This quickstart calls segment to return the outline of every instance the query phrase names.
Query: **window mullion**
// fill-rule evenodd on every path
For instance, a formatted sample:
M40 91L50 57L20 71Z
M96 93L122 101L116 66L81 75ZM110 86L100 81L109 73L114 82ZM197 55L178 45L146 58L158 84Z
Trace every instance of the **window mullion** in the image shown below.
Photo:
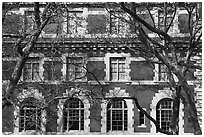
M119 80L119 60L117 58L117 80Z
M67 131L69 131L69 121L70 123L69 112L70 114L69 104L68 107L66 111L67 111L67 124L66 122L67 126Z
M110 131L112 131L112 125L113 127L112 122L112 112L113 108L112 110L112 105L111 103L110 112Z
M79 131L81 131L81 101L79 101L79 111L78 109L79 113Z
M22 108L24 109L24 130L26 130L26 109Z
M122 101L122 127L123 129L122 130L123 132L125 128L124 127L125 126L124 121L124 110L125 112L124 107L124 101Z
M34 80L34 71L33 62L31 62L31 80Z
M38 129L37 116L37 108L36 106L35 115L36 113L35 118L36 130Z
M162 115L160 114L162 113L161 110L162 112L161 106L161 104L159 108L160 110L159 109L160 115L160 120L159 125L160 123L160 129L162 127L161 124L161 119Z

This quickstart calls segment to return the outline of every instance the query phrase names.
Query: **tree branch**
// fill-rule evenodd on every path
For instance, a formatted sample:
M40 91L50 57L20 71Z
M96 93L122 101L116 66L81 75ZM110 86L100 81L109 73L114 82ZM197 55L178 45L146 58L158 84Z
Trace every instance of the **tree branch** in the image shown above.
M149 24L145 21L143 20L136 14L125 6L124 2L119 3L121 4L121 8L126 12L129 14L135 19L142 24L151 31L158 34L163 36L166 40L168 40L169 43L171 43L171 38L168 34L163 31L161 31L161 30L154 27Z

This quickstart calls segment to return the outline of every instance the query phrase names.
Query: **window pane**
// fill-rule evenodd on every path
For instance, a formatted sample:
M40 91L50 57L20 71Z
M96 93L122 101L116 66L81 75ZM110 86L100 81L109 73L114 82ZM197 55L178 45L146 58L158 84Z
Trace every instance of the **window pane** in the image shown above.
M117 80L118 79L117 74L118 73L112 73L111 76L112 81L113 80Z
M144 125L145 123L145 119L144 112L143 114L140 110L139 112L139 125Z
M111 65L111 72L117 72L117 64L113 63Z
M78 33L80 29L81 27L82 29L82 23L83 19L82 15L82 11L69 11L68 15L68 19L66 20L68 20L67 25L67 33L72 34Z
M25 66L24 75L24 79L27 80L31 80L32 78L32 69L31 65L32 67L31 63L26 63Z
M125 70L125 65L126 64L122 63L117 64L119 65L119 72L123 72L124 74Z
M67 77L67 80L72 80L79 79L83 78L83 58L81 57L70 57L68 58L67 59L67 75L66 73Z
M33 79L31 80L39 80L39 63L33 63Z
M121 57L123 58L111 58L110 61L111 61L110 68L110 79L113 80L120 80L125 79L125 58Z
M113 104L113 108L122 108L123 101L119 100L121 101L114 101Z

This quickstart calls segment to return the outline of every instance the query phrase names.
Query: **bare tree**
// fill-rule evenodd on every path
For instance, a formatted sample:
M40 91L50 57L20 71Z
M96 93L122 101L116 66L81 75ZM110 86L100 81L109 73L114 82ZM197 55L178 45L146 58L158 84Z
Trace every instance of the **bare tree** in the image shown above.
M199 20L193 18L198 3L118 3L107 3L105 6L108 11L115 19L119 19L132 26L131 31L137 35L135 38L125 34L119 29L124 29L124 25L120 28L116 29L113 23L109 26L109 31L114 30L114 32L122 32L119 36L124 39L125 44L131 39L138 39L143 43L138 47L129 47L128 43L126 47L135 52L139 53L141 57L145 58L147 62L155 64L164 64L167 70L169 82L168 84L171 88L173 92L173 115L170 127L171 131L166 131L160 128L156 120L149 115L146 111L141 108L136 97L122 98L125 99L133 99L139 110L140 110L155 124L158 132L169 134L178 134L179 109L180 99L187 105L187 112L193 124L194 134L202 134L198 120L193 91L187 83L186 75L191 68L198 69L202 68L192 62L192 56L199 54L201 45L202 28L199 24ZM20 59L18 60L13 73L6 87L6 92L3 98L2 108L4 108L8 105L17 104L15 98L18 87L23 88L18 83L22 75L23 68L28 60L30 54L35 46L39 36L47 25L53 21L57 21L58 17L63 16L63 10L66 10L68 4L60 3L46 3L42 13L40 10L40 4L36 2L34 4L30 4L34 7L34 27L29 31L18 31L18 33L12 34L4 34L1 36L5 37L16 38L15 49ZM169 33L178 8L183 7L188 13L189 20L188 24L189 36L189 40L186 45L181 46L186 50L181 52L177 50L178 47L172 36ZM80 67L76 62L71 62L72 65L83 68L87 73L81 77L86 77L88 73L93 76L95 81L100 85L101 89L99 94L92 92L90 83L86 83L90 88L84 92L81 90L91 101L100 101L104 99L112 100L116 100L121 98L106 98L103 94L103 86L98 79L95 74L82 64ZM72 97L64 97L59 94L60 88L65 88L72 81L68 81L65 85L58 85L56 83L54 88L50 87L49 91L54 90L56 94L47 94L52 99L48 102L39 108L41 109L45 109L56 100L63 99L68 99ZM151 8L158 8L162 13L163 17L163 25L160 29L156 24L151 12ZM11 3L4 3L4 7L3 24L6 19L7 12L20 4L18 3L13 4ZM152 20L153 24L148 23L145 18L140 17L139 14L144 11ZM148 37L147 31L150 31L157 35L157 38ZM51 58L55 56L55 53L61 54L59 50L53 46L53 52ZM53 31L56 35L56 39L61 37L59 33L59 28ZM52 72L52 78L56 77L54 72ZM55 66L53 59L51 62L52 66ZM174 74L178 78L178 83L174 77ZM39 87L39 83L34 83L34 85ZM99 28L105 29L99 24ZM120 16L122 12L125 16ZM111 36L107 38L111 41ZM53 41L52 45L57 44ZM77 87L80 85L75 85L73 86ZM117 14L118 10L120 14ZM171 16L169 21L169 15Z
M187 111L190 118L193 124L194 134L202 134L198 119L196 105L195 107L194 93L193 89L188 85L186 77L186 72L191 68L201 69L201 66L195 65L192 61L193 56L200 54L201 50L197 50L201 48L202 25L201 27L199 20L194 18L195 16L195 11L198 3L138 3L120 3L121 9L131 16L135 21L137 26L136 27L136 32L140 40L144 46L140 47L141 49L141 53L145 51L146 55L149 55L160 62L166 66L168 71L170 75L169 80L170 78L170 82L173 92L173 114L172 121L170 127L172 134L178 134L179 109L179 105L180 99L187 105ZM186 49L178 53L176 42L173 37L169 33L171 25L175 17L176 12L178 12L177 9L182 7L187 11L188 15L188 22L186 22L188 27L188 39L187 44L182 46ZM138 11L140 6L144 7L151 18L154 15L150 12L150 8L156 7L157 9L161 10L163 17L163 27L158 28L155 23L152 25L148 23L138 15ZM158 35L160 39L153 38L148 36L144 29L145 28ZM178 82L173 78L173 74L178 78ZM170 20L166 20L168 16L172 16ZM155 60L151 60L151 61L156 63ZM152 18L152 22L155 22L153 18ZM150 59L148 56L148 62Z

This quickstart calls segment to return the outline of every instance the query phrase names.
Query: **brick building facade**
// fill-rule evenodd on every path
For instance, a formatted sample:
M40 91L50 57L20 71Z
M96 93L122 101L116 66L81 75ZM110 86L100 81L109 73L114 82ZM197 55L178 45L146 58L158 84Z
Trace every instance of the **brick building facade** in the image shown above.
M132 100L124 99L113 101L104 100L96 102L94 98L103 94L105 98L114 97L137 97L141 107L157 120L161 128L167 130L170 122L172 110L172 92L168 85L168 81L164 67L160 64L151 64L145 61L137 52L133 51L128 47L134 48L142 43L135 37L127 38L124 36L129 33L127 24L120 22L114 18L107 19L108 14L104 9L94 7L90 8L86 7L70 8L69 17L64 23L55 23L65 18L60 17L55 20L44 29L33 51L29 56L30 57L25 66L17 90L21 90L18 96L19 106L9 107L3 114L3 131L7 132L22 133L32 131L40 131L48 133L69 134L154 134L159 134L156 130L155 125L141 112L137 108ZM13 40L4 38L3 41L2 75L3 83L3 88L11 75L18 59L11 46L15 44ZM171 29L171 35L175 35L175 41L179 38L178 46L186 43L185 27L180 27L186 15L183 10L179 10ZM201 103L202 99L200 82L201 72L196 69L192 70L193 75L188 74L188 82L194 89L198 102ZM184 112L185 106L182 102L180 108L179 123L180 127L179 134L188 134L193 132L189 121ZM23 31L28 31L32 26L29 22L32 16L32 8L24 7L20 7L18 11L25 26ZM64 98L55 101L46 109L40 110L37 108L53 99L55 95L59 95ZM153 10L154 18L159 18L159 10ZM201 54L195 57L196 63L201 63ZM198 111L202 113L202 109L198 103ZM115 25L111 24L111 20L115 20ZM90 94L94 94L92 99ZM61 36L55 35L56 32ZM122 35L114 35L119 33Z

